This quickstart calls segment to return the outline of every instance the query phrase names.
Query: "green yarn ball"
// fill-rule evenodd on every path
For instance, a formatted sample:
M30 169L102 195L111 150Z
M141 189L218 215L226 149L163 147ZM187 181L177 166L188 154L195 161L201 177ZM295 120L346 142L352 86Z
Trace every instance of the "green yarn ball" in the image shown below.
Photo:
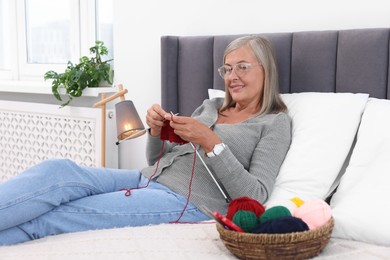
M242 229L246 232L250 232L252 230L260 223L259 220L254 212L243 210L238 210L234 215L232 221Z
M260 223L263 223L268 221L271 220L284 217L291 216L291 213L289 209L283 206L275 206L273 207L268 209L264 212L260 218Z

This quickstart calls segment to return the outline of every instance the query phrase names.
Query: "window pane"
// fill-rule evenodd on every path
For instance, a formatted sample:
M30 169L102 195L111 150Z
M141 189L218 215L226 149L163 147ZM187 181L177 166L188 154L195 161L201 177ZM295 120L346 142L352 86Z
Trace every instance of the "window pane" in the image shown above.
M114 58L113 42L113 1L111 0L96 0L97 10L97 39L103 41L105 45L108 49L109 55L105 58L110 59Z
M27 57L28 63L38 64L47 63L66 63L71 57L71 45L70 41L71 37L71 4L69 0L25 0L26 4L27 53Z
M10 30L10 26L6 26L10 23L9 11L8 13L9 7L9 1L7 0L0 0L0 70L10 69Z

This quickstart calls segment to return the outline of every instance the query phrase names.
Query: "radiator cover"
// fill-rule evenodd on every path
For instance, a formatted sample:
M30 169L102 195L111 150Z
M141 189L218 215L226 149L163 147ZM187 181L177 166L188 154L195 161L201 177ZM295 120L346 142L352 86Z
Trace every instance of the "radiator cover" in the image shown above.
M0 183L19 173L28 167L47 159L52 158L68 158L82 165L91 166L101 166L101 134L102 136L101 126L102 122L100 109L80 107L65 107L61 108L57 105L41 104L24 102L0 101Z

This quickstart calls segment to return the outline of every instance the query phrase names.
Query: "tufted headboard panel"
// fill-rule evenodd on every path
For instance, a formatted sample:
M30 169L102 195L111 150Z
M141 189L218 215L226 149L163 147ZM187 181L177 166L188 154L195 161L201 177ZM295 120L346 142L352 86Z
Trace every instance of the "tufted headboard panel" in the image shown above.
M390 33L390 28L374 28L372 29L361 29L330 31L316 31L285 33L273 33L259 34L267 37L274 45L278 62L281 93L312 92L338 92L369 93L371 97L390 99L389 65ZM185 115L190 115L208 96L208 88L224 89L224 83L218 74L217 68L222 65L223 52L230 41L244 35L221 35L217 36L162 36L161 41L161 48L162 76L161 80L162 104L164 109Z

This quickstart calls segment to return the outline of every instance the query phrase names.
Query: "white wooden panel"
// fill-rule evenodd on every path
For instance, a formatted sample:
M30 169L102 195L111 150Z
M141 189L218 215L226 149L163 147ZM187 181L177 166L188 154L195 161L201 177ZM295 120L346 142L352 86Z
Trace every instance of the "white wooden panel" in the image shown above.
M101 166L101 110L96 108L74 107L67 107L61 108L57 105L42 104L22 102L0 101L0 182L6 180L27 168L43 160L51 158L66 158L71 159L82 165L91 166Z

